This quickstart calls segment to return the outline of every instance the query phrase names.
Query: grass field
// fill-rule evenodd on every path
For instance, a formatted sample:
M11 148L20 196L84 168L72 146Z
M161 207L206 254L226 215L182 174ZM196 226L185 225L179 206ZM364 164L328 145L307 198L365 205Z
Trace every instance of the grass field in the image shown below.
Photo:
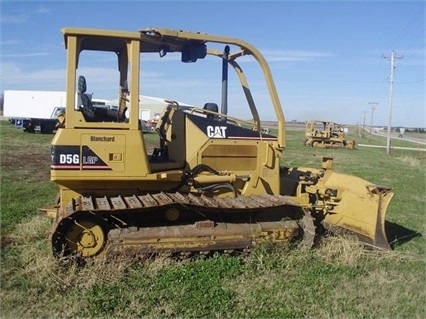
M375 183L393 188L396 194L389 207L386 229L394 251L384 252L367 251L351 238L337 237L326 237L317 248L307 250L296 249L288 244L258 246L249 255L237 256L215 254L212 258L180 261L164 256L145 256L137 262L124 261L98 262L84 268L60 268L52 258L48 239L51 220L39 212L37 208L54 203L57 187L49 181L50 147L51 135L28 134L16 129L6 121L2 121L0 134L1 146L1 265L0 318L86 318L90 317L129 318L153 317L170 318L307 318L426 318L426 228L426 152L418 151L395 150L388 157L383 149L371 148L325 150L305 147L303 130L287 131L287 146L281 165L319 167L323 155L334 156L334 167L337 172L356 175ZM371 136L371 143L385 145L385 139ZM369 143L368 139L353 135L357 143ZM398 145L413 147L411 143L398 140Z

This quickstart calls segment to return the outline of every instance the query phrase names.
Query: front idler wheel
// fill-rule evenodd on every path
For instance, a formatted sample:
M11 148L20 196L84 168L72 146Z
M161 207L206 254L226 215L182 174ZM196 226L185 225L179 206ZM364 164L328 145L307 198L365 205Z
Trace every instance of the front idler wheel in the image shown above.
M76 217L69 217L59 223L57 228L52 237L52 246L55 257L68 257L72 256L85 258L97 256L103 249L106 243L106 238L105 225L101 219L92 215L83 215Z

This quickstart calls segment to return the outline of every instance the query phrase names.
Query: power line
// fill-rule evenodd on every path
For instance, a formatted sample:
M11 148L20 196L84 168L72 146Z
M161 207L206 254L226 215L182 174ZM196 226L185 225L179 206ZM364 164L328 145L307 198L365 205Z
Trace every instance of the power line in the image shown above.
M418 9L414 15L407 24L404 29L403 28L397 37L393 42L391 45L391 47L395 47L402 38L405 37L409 30L412 25L417 18L419 15L420 17L421 12L424 11L424 4L422 4Z
M413 25L420 19L423 12L424 14L425 5L426 4L422 3L406 25L399 33L395 39L389 46L395 48L395 46L401 44L402 40L407 36L410 31L415 31L414 36L408 44L408 50L405 55L406 59L412 57L418 54L420 55L424 55L423 49L424 47L424 28L413 29ZM372 86L372 90L371 97L375 99L378 82L379 84L382 81L374 81L376 84ZM384 72L382 68L384 64L381 63L377 69L377 77ZM403 83L413 83L422 82L425 80L414 80L407 82L400 82Z

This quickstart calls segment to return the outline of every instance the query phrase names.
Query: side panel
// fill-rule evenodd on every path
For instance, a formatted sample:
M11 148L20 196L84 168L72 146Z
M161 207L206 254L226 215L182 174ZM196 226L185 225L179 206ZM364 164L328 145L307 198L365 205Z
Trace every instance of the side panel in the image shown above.
M148 163L143 136L141 131L111 130L95 130L81 129L66 130L68 129L59 129L52 142L51 151L51 180L60 183L64 181L105 180L120 180L128 178L135 179L145 177L149 172Z
M82 157L81 166L81 170L90 170L94 171L100 169L107 169L116 172L125 172L125 155L126 137L122 134L83 134L81 142L82 147L81 152Z
M200 116L188 115L187 128L187 156L190 167L194 167L200 164L205 164L218 171L232 172L238 177L234 187L238 188L240 193L245 195L256 194L275 194L279 193L280 186L279 173L279 166L281 153L278 149L277 137L267 134L263 134L254 130L223 121L205 118Z
M209 144L206 148L200 155L202 157L198 160L202 163L212 167L217 170L229 171L227 170L236 171L255 171L257 167L257 163L258 145L242 145L234 143L230 145L228 144L215 143L211 140Z

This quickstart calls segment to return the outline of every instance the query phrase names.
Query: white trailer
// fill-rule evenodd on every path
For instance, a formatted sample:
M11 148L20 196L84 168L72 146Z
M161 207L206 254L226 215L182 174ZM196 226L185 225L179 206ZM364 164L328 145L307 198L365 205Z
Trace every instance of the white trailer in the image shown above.
M10 123L14 123L17 128L21 128L26 132L30 132L53 133L56 125L57 112L65 109L66 103L66 91L42 91L20 90L4 90L4 102L3 115L9 118ZM105 105L110 101L97 99L99 100L92 99L96 107L99 104ZM78 100L76 95L76 104Z
M56 107L66 107L66 95L65 91L42 91L20 90L4 90L4 105L3 116L11 118L42 118L46 119L51 117L53 109Z
M24 131L33 132L43 131L47 133L53 133L55 118L51 118L55 109L66 107L66 91L42 91L20 90L4 90L4 104L3 115L9 119L16 127L25 129ZM168 103L162 98L140 95L140 111L139 118L144 123L155 123ZM106 108L117 108L118 100L92 99L93 107ZM76 102L78 105L78 98L76 95ZM188 105L183 103L180 105Z

